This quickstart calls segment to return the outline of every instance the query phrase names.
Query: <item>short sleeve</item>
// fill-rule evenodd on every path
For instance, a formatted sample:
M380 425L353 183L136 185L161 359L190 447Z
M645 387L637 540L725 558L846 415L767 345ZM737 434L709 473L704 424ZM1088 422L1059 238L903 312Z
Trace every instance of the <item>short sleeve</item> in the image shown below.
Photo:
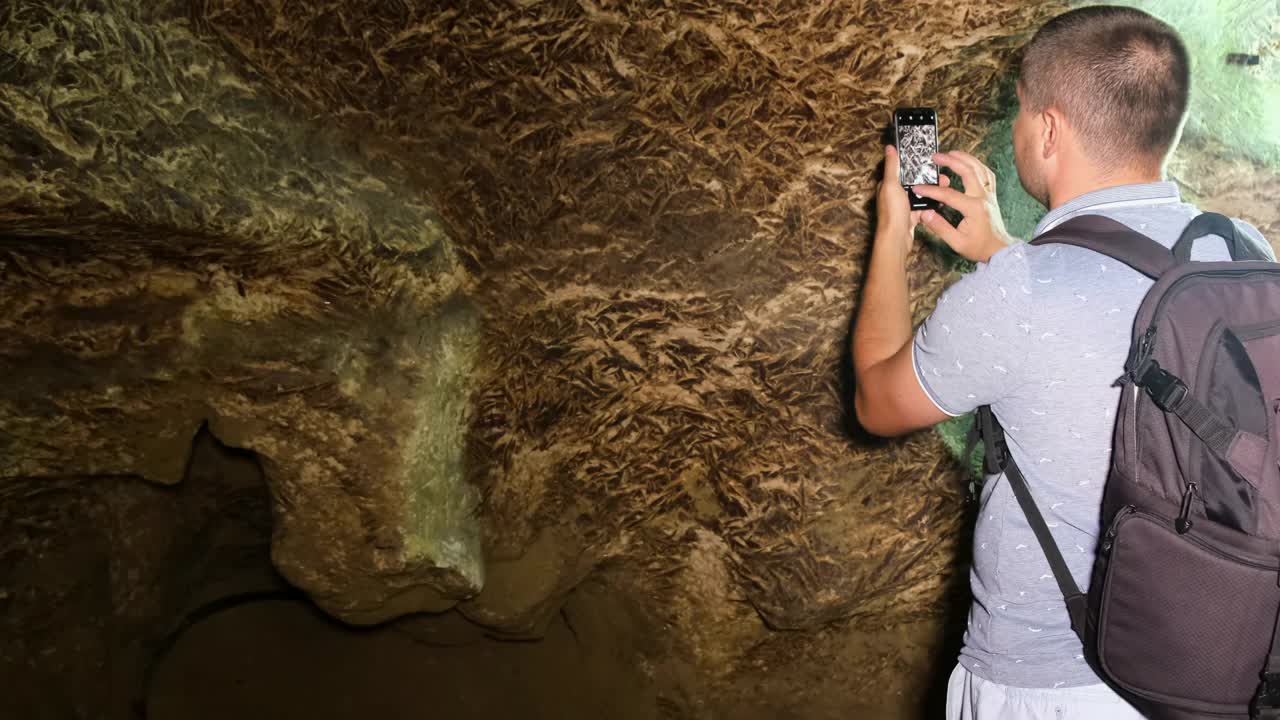
M1262 256L1271 261L1276 261L1276 254L1270 243L1268 242L1257 228L1248 222L1238 219L1233 219L1237 228L1257 249L1261 251Z
M1031 307L1025 246L1014 245L1002 250L944 291L934 311L916 330L912 350L914 369L920 385L940 410L953 417L967 413L982 405L994 403L1018 387L1027 351L1025 330L1030 325L1029 311Z

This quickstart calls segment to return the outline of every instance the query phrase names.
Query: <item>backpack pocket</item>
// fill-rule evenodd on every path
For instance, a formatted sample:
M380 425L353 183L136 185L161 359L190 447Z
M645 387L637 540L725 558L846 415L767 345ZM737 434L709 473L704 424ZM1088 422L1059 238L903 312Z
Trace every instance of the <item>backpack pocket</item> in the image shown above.
M1220 319L1209 332L1198 366L1195 391L1198 400L1225 421L1265 443L1268 432L1268 409L1259 374L1248 344L1257 341L1256 331L1272 328L1230 328ZM1257 532L1259 520L1259 493L1264 481L1257 464L1238 465L1210 450L1200 438L1192 436L1190 480L1198 485L1206 516L1213 521L1246 533Z
M1262 487L1273 487L1280 482L1280 320L1239 329L1237 333L1259 376L1259 382L1266 406L1267 425L1270 431L1262 430L1261 435L1269 440L1272 447L1264 466L1264 473L1259 480ZM1280 535L1280 527L1261 527L1262 532L1273 537Z
M1280 421L1280 319L1236 329L1236 333L1250 358L1259 378L1259 385L1266 405L1265 414L1268 418L1264 426L1258 429L1263 438L1270 438L1272 443L1280 443L1280 429L1277 425ZM1265 476L1259 480L1265 484L1269 479Z
M1119 512L1103 546L1107 564L1098 608L1097 653L1101 669L1121 688L1147 700L1195 712L1227 713L1245 710L1258 687L1280 605L1280 558L1248 556L1202 533L1206 519L1200 518L1188 533L1178 534L1172 518L1130 507Z
M1280 319L1243 327L1235 328L1235 333L1243 345L1259 375L1259 383L1263 392L1269 397L1280 398L1280 371L1274 359L1280 358Z

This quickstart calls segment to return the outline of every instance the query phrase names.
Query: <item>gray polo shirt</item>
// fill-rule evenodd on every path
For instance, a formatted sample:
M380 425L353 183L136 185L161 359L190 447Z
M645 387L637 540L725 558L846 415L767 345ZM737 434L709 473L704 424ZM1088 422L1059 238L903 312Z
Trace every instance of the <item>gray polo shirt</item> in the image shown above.
M914 367L921 386L940 409L953 417L989 403L1005 429L1011 451L1080 587L1087 588L1099 531L1101 498L1108 472L1113 430L1121 389L1110 385L1122 372L1137 308L1153 281L1117 261L1085 249L1070 246L1012 244L944 291L934 311L916 331L913 348ZM1069 687L1101 682L1084 661L1048 563L1003 476L989 476L980 499L970 576L973 599L960 661L972 673L995 683L1024 687ZM1049 212L1035 229L1036 236L1077 215L1100 213L1170 246L1199 210L1181 201L1173 182L1115 186L1083 195ZM1215 236L1195 243L1191 260L1229 260L1225 242ZM1272 250L1254 227L1238 220L1238 227L1273 259Z

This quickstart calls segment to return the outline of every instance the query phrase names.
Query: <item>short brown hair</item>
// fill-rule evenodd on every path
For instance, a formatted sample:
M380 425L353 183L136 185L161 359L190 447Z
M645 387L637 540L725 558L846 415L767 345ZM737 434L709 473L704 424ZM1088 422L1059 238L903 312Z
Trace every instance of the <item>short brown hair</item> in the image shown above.
M1024 102L1033 113L1056 107L1079 134L1089 156L1104 167L1144 160L1162 160L1176 141L1188 104L1190 77L1188 53L1176 30L1149 14L1133 8L1113 6L1089 6L1057 16L1042 27L1023 50L1019 82Z

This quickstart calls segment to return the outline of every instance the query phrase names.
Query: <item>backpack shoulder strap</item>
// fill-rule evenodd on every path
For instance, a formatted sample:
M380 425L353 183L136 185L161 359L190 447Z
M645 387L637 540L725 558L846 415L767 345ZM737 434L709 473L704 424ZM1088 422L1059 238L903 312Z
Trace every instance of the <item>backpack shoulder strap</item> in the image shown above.
M1119 261L1153 279L1158 279L1160 275L1177 264L1177 260L1171 251L1150 238L1118 222L1099 215L1083 215L1068 220L1032 240L1029 244L1036 245L1055 243L1073 245L1090 249Z
M1034 500L1024 477L1007 449L1003 429L989 405L977 407L975 425L984 444L984 472L1003 473L1045 555L1053 575L1063 596L1073 630L1085 647L1089 647L1086 635L1087 609L1087 596L1079 589L1061 552L1057 545L1045 520Z

